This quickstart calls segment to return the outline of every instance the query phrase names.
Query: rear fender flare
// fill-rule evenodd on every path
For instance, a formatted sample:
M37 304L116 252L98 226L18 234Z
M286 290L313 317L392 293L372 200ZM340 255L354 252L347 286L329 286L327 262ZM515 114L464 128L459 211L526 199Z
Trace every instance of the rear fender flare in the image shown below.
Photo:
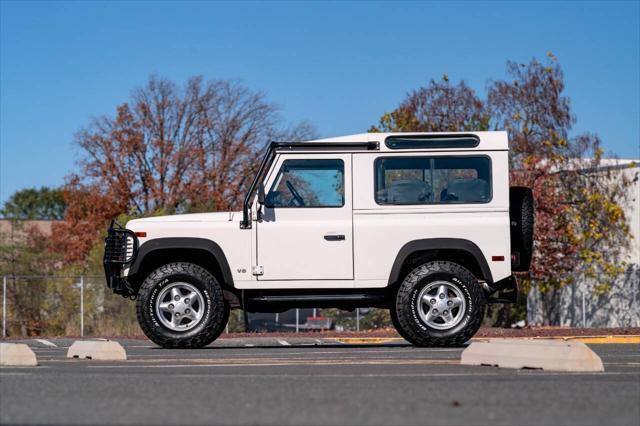
M393 264L389 278L388 285L392 285L400 280L400 276L404 263L409 256L416 252L430 250L458 250L465 251L472 255L478 263L484 279L489 283L493 282L491 271L485 257L479 247L474 243L468 240L463 239L445 238L435 238L431 239L425 239L410 241L401 248Z

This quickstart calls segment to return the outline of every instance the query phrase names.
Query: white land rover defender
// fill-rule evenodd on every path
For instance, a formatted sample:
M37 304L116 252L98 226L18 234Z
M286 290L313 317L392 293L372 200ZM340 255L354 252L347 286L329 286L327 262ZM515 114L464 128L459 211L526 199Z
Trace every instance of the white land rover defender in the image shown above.
M334 307L349 310L364 306L389 309L396 329L407 341L420 346L461 345L475 334L483 319L486 303L514 303L518 291L512 271L528 271L532 253L533 203L530 189L509 186L508 139L506 131L459 133L371 133L304 142L271 142L244 199L242 212L188 214L131 220L124 229L112 222L106 239L104 263L108 286L116 293L137 299L137 316L143 331L154 342L166 348L195 348L205 346L217 338L227 323L230 309L239 308L251 312L278 312L297 307Z

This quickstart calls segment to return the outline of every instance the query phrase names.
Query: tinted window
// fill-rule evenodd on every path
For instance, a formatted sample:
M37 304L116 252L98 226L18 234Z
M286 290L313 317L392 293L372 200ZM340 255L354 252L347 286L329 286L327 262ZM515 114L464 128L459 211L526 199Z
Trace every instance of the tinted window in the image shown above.
M491 200L490 162L489 157L412 157L378 158L375 163L376 176L375 199L378 204L423 204L472 203L485 203Z
M276 180L266 196L265 204L269 207L340 207L344 205L344 164L342 160L285 160L278 173Z

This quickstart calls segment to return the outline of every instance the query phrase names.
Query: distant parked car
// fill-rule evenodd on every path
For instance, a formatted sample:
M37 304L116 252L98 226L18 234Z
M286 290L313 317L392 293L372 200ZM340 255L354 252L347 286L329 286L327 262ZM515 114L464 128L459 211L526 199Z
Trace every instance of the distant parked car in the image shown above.
M304 329L312 331L331 330L335 327L332 319L324 317L308 317Z
M286 331L290 331L285 327L279 323L273 320L267 319L257 319L249 321L248 332L265 332Z

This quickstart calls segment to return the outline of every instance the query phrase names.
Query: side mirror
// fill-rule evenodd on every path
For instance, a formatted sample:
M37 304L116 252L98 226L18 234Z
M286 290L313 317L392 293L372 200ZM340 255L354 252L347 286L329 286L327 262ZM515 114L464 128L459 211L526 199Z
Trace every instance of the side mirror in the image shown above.
M265 191L264 184L262 183L260 183L258 190L258 202L260 205L264 205L265 203Z

